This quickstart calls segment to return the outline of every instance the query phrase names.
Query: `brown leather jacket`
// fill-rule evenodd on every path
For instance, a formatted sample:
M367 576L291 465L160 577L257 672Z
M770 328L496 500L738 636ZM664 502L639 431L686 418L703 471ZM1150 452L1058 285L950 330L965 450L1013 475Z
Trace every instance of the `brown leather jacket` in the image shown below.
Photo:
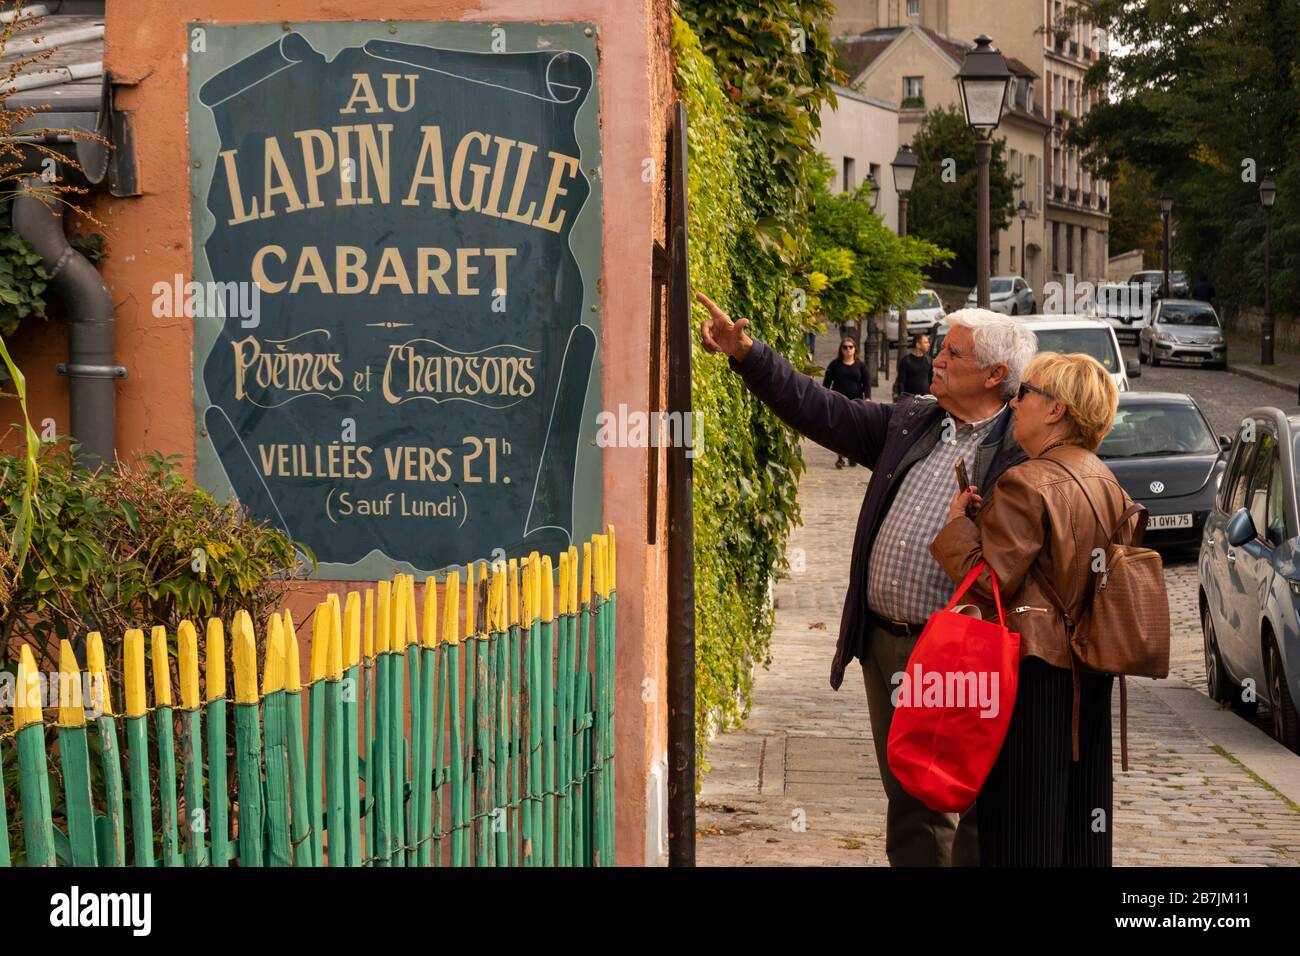
M1091 487L1109 526L1101 529L1083 492L1062 467L1040 455L1009 469L997 481L994 492L973 520L963 516L948 522L931 544L932 555L956 583L983 559L996 572L1008 629L1021 635L1021 657L1035 656L1056 667L1071 668L1065 620L1041 581L1045 577L1065 605L1065 609L1076 621L1091 579L1092 549L1105 546L1107 534L1131 501L1107 466L1094 454L1077 445L1061 443L1049 447L1052 455L1064 460ZM980 605L986 620L997 620L988 575L981 574L964 599Z

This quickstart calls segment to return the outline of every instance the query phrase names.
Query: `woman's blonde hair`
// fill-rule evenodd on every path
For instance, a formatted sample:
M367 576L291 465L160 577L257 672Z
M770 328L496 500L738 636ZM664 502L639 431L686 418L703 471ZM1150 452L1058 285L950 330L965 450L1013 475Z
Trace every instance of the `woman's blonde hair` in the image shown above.
M1044 352L1036 355L1024 370L1021 381L1031 381L1057 401L1066 405L1068 412L1067 422L1070 429L1069 441L1094 452L1112 428L1118 402L1118 390L1111 375L1099 361L1087 354Z

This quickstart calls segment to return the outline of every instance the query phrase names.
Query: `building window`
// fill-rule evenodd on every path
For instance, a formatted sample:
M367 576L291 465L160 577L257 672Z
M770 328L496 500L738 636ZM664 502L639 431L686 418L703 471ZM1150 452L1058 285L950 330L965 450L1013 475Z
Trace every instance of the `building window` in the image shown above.
M1065 224L1066 238L1066 270L1067 274L1074 274L1074 227L1069 224Z
M1059 223L1053 222L1051 226L1052 258L1052 271L1059 274L1060 270L1060 264L1059 249L1060 245L1059 236Z
M855 160L851 157L844 157L843 161L841 186L843 191L852 191L855 187Z
M1080 276L1087 280L1089 275L1088 270L1088 231L1086 227L1080 227Z
M916 18L921 16L921 4L920 0L908 0L907 9L908 16L911 17Z
M916 106L924 106L924 77L919 76L903 77L903 107Z

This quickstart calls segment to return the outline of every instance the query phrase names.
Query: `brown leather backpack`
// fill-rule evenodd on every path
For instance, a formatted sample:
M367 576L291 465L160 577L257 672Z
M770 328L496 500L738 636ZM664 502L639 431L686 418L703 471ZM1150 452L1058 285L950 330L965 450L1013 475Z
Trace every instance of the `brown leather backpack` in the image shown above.
M1123 769L1127 771L1127 696L1124 676L1167 677L1169 668L1170 622L1162 559L1156 551L1140 546L1149 515L1145 507L1136 503L1129 505L1106 535L1102 569L1092 571L1093 583L1075 620L1044 577L1043 582L1064 618L1069 633L1074 689L1072 727L1074 759L1078 759L1078 737L1080 680L1078 668L1119 676L1121 696L1121 756ZM1066 471L1083 492L1102 531L1108 527L1092 492L1076 472L1058 458L1043 456ZM1126 527L1135 513L1139 517L1133 534L1125 534Z

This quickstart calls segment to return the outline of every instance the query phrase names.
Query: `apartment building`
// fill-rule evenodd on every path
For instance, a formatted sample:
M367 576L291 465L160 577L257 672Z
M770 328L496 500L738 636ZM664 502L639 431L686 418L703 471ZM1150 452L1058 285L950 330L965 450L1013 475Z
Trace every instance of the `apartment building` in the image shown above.
M1023 198L1033 211L1026 223L1024 249L1020 247L1020 221L1014 220L995 242L993 273L1021 272L1038 290L1046 280L1063 281L1068 272L1078 281L1099 281L1105 277L1108 258L1109 184L1085 170L1078 150L1064 145L1064 135L1098 103L1105 91L1084 91L1083 74L1107 48L1106 32L1086 24L1062 25L1069 9L1088 4L1072 0L844 0L831 27L852 85L868 94L900 104L899 136L907 142L927 109L960 100L954 75L976 35L987 34L1006 58L1014 76L1008 95L1008 109L996 135L1006 138L1009 167L1023 181L1015 202Z
M837 108L824 107L821 114L821 125L817 147L830 161L834 174L830 185L833 192L853 190L869 178L874 178L880 192L876 210L891 230L898 230L898 198L890 166L897 152L899 108L896 104L835 84Z

